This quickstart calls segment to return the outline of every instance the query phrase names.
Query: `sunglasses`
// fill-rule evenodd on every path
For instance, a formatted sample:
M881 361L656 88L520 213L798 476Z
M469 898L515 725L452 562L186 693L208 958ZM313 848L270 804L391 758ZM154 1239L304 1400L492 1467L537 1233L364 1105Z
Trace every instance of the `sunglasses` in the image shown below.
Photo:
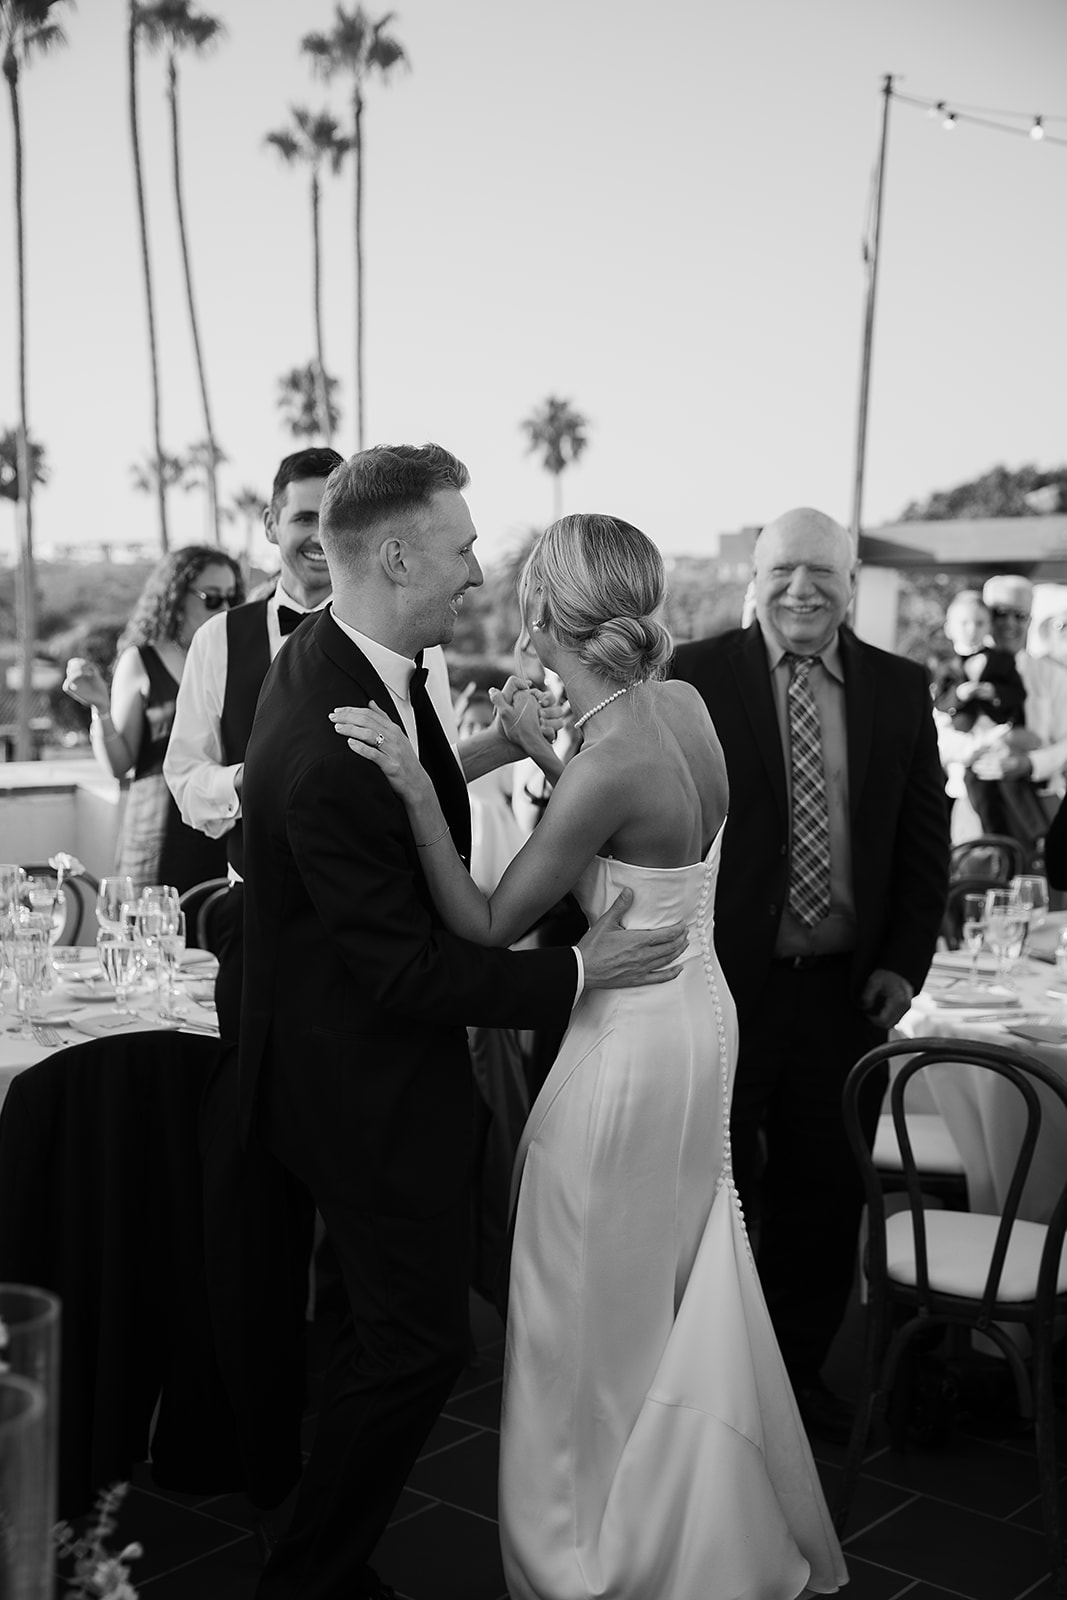
M1010 619L1020 622L1028 622L1030 618L1030 612L1008 607L995 606L991 608L991 616L998 621Z
M236 589L224 592L216 590L202 590L190 589L190 593L201 599L206 609L210 612L215 612L223 606L232 607L238 603L238 593Z

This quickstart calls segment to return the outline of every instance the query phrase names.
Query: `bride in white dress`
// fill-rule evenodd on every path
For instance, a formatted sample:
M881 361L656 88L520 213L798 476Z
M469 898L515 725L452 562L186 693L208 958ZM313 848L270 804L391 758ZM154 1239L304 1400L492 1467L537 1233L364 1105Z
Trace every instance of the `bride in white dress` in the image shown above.
M500 1521L504 1566L512 1600L792 1600L803 1591L834 1593L848 1578L761 1292L730 1168L728 1113L737 1048L735 1010L715 953L712 911L728 792L722 753L701 697L685 683L657 681L672 647L656 616L664 595L662 561L647 537L617 518L567 517L546 530L527 561L519 587L525 626L542 664L561 675L585 743L564 770L540 732L534 696L519 694L507 713L510 738L520 740L556 785L543 819L488 901L474 885L448 838L435 793L403 738L376 743L394 725L374 711L346 714L352 747L378 764L405 801L438 909L452 931L482 944L507 945L570 889L592 921L627 887L633 894L629 926L688 924L690 941L673 982L585 994L576 1004L563 1046L532 1110L520 1149L513 1188L514 1223L500 1452Z

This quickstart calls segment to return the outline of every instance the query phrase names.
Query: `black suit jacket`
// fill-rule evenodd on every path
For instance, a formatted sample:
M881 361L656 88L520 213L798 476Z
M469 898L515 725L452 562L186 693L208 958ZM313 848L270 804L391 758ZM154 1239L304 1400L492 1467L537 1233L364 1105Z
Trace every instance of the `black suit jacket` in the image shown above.
M948 831L944 792L926 674L920 666L864 643L844 627L840 634L845 689L853 887L856 922L853 980L858 992L874 968L889 968L920 988L936 943L947 891ZM704 697L724 750L731 798L716 898L716 944L740 1013L759 1005L788 892L789 820L787 779L765 643L758 624L678 648L672 675L693 684Z
M245 847L245 976L241 1028L242 1128L250 1128L261 1067L269 1060L290 1071L306 1051L333 1056L345 1091L337 1108L339 1134L351 1142L353 1160L380 1179L378 1203L405 1199L428 1184L466 1182L455 1152L470 1141L470 1076L466 1024L563 1027L578 982L574 957L570 950L514 953L475 946L446 932L433 906L405 809L375 765L359 756L334 732L327 713L338 704L366 706L372 699L399 723L391 696L366 658L326 612L293 635L267 675L246 755L243 795ZM420 758L431 773L456 840L469 839L469 810L462 776L435 715L419 726Z

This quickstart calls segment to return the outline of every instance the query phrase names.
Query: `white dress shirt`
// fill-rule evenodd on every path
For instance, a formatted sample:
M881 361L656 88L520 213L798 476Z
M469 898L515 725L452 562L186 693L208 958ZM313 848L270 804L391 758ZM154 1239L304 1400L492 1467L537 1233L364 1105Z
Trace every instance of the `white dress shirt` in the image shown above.
M223 765L221 727L228 663L226 614L217 612L194 633L178 691L174 721L163 765L164 775L186 824L215 839L226 834L241 814L240 800L234 785L241 763ZM458 738L444 653L439 647L426 652L427 689L450 743L454 746ZM308 611L278 585L265 610L271 660L275 658L285 641L277 618L280 603L299 613Z
M1056 795L1064 792L1064 768L1067 763L1067 669L1051 657L1036 657L1022 650L1014 659L1025 690L1025 727L1041 740L1041 747L1025 752L1030 762L1032 780ZM965 794L962 778L963 769L970 766L983 749L1002 740L1009 730L1006 725L993 723L988 717L978 716L972 731L954 729L947 713L935 711L940 757L949 774L949 793L958 798Z

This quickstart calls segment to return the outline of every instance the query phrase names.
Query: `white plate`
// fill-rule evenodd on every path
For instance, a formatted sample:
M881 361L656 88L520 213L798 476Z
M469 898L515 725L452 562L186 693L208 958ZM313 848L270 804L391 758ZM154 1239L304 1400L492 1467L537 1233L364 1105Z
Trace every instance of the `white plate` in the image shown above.
M160 1026L137 1014L130 1015L111 1010L92 1014L78 1013L73 1025L80 1033L99 1038L118 1036L135 1031L149 1029Z
M997 986L980 987L960 984L957 988L935 997L937 1007L978 1010L1009 1009L1017 1007L1021 1004L1020 996L1013 991Z
M962 950L953 951L937 951L931 960L931 971L971 972L972 968L972 958L969 952ZM980 954L978 960L978 973L989 975L996 971L996 961L992 956Z
M211 951L195 948L183 950L179 964L183 967L218 966L217 958Z
M70 986L68 992L70 999L82 1006L88 1003L113 1002L116 997L114 986L106 982L100 977L75 986Z
M30 1019L31 1024L42 1025L60 1025L71 1022L79 1015L81 1006L46 1005L31 1013Z

